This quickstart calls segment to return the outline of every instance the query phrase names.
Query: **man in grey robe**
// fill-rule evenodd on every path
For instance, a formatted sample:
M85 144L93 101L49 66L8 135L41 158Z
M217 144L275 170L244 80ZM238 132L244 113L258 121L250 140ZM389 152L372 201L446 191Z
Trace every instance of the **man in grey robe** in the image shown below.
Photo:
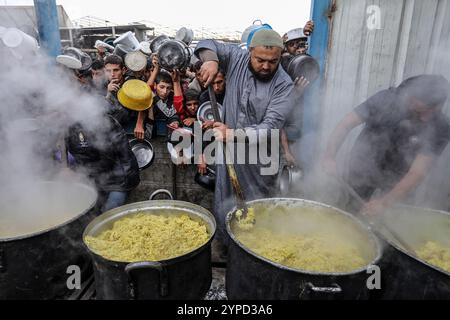
M223 105L224 113L222 123L215 123L214 127L216 139L230 143L236 135L246 135L248 144L254 142L256 138L270 137L273 132L279 137L278 130L282 128L293 106L291 96L293 89L293 82L280 65L283 46L283 42L280 36L273 30L262 29L256 32L249 47L249 52L234 45L225 44L210 40L200 41L194 53L204 62L201 71L201 75L206 85L210 85L219 71L219 62L221 67L226 73L226 84L227 88ZM275 196L277 172L267 175L262 171L263 165L259 158L256 164L235 164L236 173L246 200L253 200ZM219 163L216 167L216 181L214 211L218 224L218 237L221 242L226 244L228 239L225 230L225 215L236 206L234 192L225 165ZM270 151L279 154L279 139L276 143L278 149Z

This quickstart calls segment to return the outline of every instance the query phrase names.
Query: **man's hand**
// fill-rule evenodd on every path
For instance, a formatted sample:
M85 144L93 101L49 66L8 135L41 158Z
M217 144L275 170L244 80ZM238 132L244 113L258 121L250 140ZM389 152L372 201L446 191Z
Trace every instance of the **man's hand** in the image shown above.
M227 142L233 140L233 130L229 129L227 125L219 122L215 122L213 126L214 134L216 140L223 142Z
M302 76L303 77L297 77L294 82L295 87L295 91L298 95L302 95L307 87L308 87L310 83L306 78Z
M175 121L171 123L167 126L169 129L175 130L179 128L179 123L177 121Z
M187 118L183 120L183 124L188 127L192 126L196 120L195 118Z
M202 128L203 130L212 129L214 125L214 121L212 120L206 120L202 118L203 119L199 119L203 122L202 124Z
M200 70L200 75L201 79L205 85L204 84L205 88L209 86L212 83L219 71L219 63L216 61L208 61L204 63L203 64Z
M374 199L365 204L366 205L362 208L362 212L364 215L371 216L375 216L384 213L388 205L384 198L380 198L378 199Z
M291 167L296 165L296 161L294 156L289 152L288 151L285 155L285 158L288 165L291 166Z
M134 131L134 134L137 139L141 140L145 139L144 138L145 131L143 127L139 125L137 125Z
M109 83L107 88L109 93L113 93L118 91L120 88L120 84L119 86L118 81L120 80L114 79Z
M309 36L313 33L314 29L314 23L311 19L310 21L308 21L304 27L304 30L303 31L305 36Z

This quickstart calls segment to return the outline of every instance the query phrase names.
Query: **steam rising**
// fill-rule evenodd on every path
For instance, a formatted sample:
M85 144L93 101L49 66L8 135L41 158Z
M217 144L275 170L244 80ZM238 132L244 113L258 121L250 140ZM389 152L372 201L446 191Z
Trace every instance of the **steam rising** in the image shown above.
M60 162L54 160L56 151L63 143L64 136L71 125L79 123L88 130L108 130L107 124L103 119L105 103L101 98L95 98L81 91L80 87L71 70L56 65L54 61L42 54L30 55L20 59L0 43L0 58L2 62L2 70L0 74L0 197L0 225L13 221L20 222L26 219L28 224L35 218L33 212L42 211L42 206L61 210L61 206L54 203L65 199L51 196L44 201L39 197L41 185L35 183L41 181L63 180L59 174L64 165ZM64 179L67 184L87 179L78 176ZM80 214L80 208L66 208L65 214ZM41 215L38 219L46 219ZM86 203L87 207L92 203ZM80 199L81 203L86 200Z

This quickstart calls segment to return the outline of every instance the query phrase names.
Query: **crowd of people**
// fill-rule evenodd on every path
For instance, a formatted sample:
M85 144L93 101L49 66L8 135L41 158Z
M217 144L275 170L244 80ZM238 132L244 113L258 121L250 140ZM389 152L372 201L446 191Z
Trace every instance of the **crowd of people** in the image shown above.
M113 129L109 132L89 132L78 125L70 128L66 141L68 152L76 167L83 168L96 183L98 188L105 196L104 210L125 204L128 193L139 184L139 171L132 153L125 143L133 134L134 138L151 140L157 137L165 137L170 142L172 132L181 128L193 131L195 123L200 123L203 130L217 130L217 123L209 119L198 119L198 110L200 106L210 101L210 93L207 89L208 85L212 86L216 100L221 107L228 105L225 101L227 91L234 92L237 80L228 80L230 69L226 64L221 65L210 79L204 77L205 61L197 54L188 67L181 70L165 70L159 63L160 58L156 52L147 56L146 67L137 72L131 70L126 66L125 57L108 51L100 46L96 55L89 67L80 69L63 67L74 75L73 79L77 82L82 90L104 100L105 114ZM143 111L135 111L121 104L118 93L124 84L133 79L144 81L152 91L153 98L150 106ZM305 54L307 49L307 35L313 32L314 25L311 20L304 28L296 29L289 33L284 44L280 44L284 60L297 54ZM201 155L195 161L199 175L208 174L205 156ZM109 148L97 148L95 142L98 135L108 135ZM295 159L286 144L285 152L290 164L294 164ZM224 44L225 46L248 53L251 48L243 49L236 45ZM309 84L304 78L299 86L305 87ZM277 69L279 60L270 67ZM299 51L292 51L291 47L296 47ZM290 95L290 90L282 94ZM286 83L292 82L286 77ZM264 65L260 74L264 73Z
M304 103L302 98L310 83L305 77L292 79L285 69L294 56L308 54L308 37L314 32L314 23L310 20L304 27L292 30L282 37L268 25L263 25L249 33L243 47L212 40L202 40L197 45L190 65L184 69L167 70L160 66L160 57L156 54L148 55L146 67L138 72L128 70L122 57L101 51L87 72L73 71L79 84L92 94L102 96L107 103L106 114L114 122L110 147L121 151L106 157L94 149L78 127L73 131L68 144L77 164L92 166L91 172L100 189L107 192L108 208L123 204L129 191L139 183L139 172L135 160L126 144L127 135L134 135L138 139L152 139L158 136L166 137L170 141L172 132L180 129L192 131L195 123L200 122L203 130L213 130L216 141L231 142L240 134L249 137L258 137L276 130L280 131L280 143L285 163L292 166L302 166L299 147L302 121L301 116ZM367 203L363 211L377 212L401 199L420 184L432 166L433 161L447 145L450 138L450 125L441 110L448 97L448 82L443 76L423 75L405 81L401 86L379 93L357 108L341 122L332 135L322 164L326 171L337 175L336 154L350 130L360 125L366 125L352 152L350 174L346 181ZM277 195L277 174L261 175L261 169L264 165L258 161L254 164L235 165L235 171L248 201ZM225 215L235 206L233 189L225 165L215 164L216 178L214 213L223 232ZM136 79L146 82L154 96L150 106L143 111L134 111L121 104L116 94L129 79ZM211 100L210 91L206 89L211 85L218 103L223 107L223 117L221 123L197 117L197 111L201 105ZM197 161L197 169L200 175L207 174L207 165L203 155ZM114 179L103 179L106 167L114 173ZM383 191L383 196L372 199L376 189Z

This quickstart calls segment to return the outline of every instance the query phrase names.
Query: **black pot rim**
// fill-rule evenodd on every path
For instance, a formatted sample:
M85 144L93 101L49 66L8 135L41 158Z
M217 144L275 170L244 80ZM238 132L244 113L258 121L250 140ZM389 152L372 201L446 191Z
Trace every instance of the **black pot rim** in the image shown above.
M363 268L357 269L353 271L344 273L341 272L337 273L333 273L317 272L306 270L293 268L277 263L259 255L248 248L238 240L231 229L231 221L237 209L236 207L226 215L226 229L229 236L238 247L257 259L279 269L286 271L314 276L334 276L338 277L343 276L349 276L359 274L367 271L369 267L377 264L382 259L383 250L379 240L370 229L365 226L362 222L355 218L350 214L337 208L321 203L308 200L292 198L271 198L269 199L260 199L248 202L247 203L248 205L261 203L262 202L271 202L275 200L280 201L291 201L296 202L300 201L305 203L318 205L335 210L344 215L351 218L355 223L359 224L361 228L367 232L368 236L372 239L377 251L377 255L374 260Z
M432 269L450 277L450 272L448 272L423 260L416 256L401 248L379 232L376 232L378 237L382 239L386 242L397 251L406 256ZM450 213L441 210L437 210L425 208L421 208L409 206L404 205L403 207L410 208L418 209L422 209L428 211L433 214L440 214L445 215L450 217Z
M94 251L86 244L85 239L88 229L94 222L93 220L85 229L82 236L82 241L84 246L93 257L98 258L102 261L109 263L115 264L119 266L128 266L126 265L142 262L157 262L166 265L170 265L184 261L189 259L199 254L211 244L216 234L217 230L217 225L214 217L210 212L210 217L214 223L214 230L210 235L209 240L199 247L183 255L169 259L165 260L153 261L142 261L128 262L111 260L104 257L100 255ZM167 203L165 204L173 203L195 205L193 206L199 207L209 212L208 210L197 205L190 203L181 201L171 200L151 200L152 202ZM142 202L136 203L113 209L116 210L142 204L148 204L149 201ZM107 214L107 212L101 215ZM100 218L100 216L96 218Z
M84 211L71 219L63 223L48 229L43 230L33 233L17 237L9 238L0 238L0 243L12 242L17 241L34 238L53 231L57 230L66 226L74 222L79 219L90 211L94 208L98 200L98 191L93 188L85 184L80 183L77 182L72 184L74 184L84 187L82 188L90 189L95 192L95 199L93 203ZM54 181L41 181L46 184L49 183L54 183Z

